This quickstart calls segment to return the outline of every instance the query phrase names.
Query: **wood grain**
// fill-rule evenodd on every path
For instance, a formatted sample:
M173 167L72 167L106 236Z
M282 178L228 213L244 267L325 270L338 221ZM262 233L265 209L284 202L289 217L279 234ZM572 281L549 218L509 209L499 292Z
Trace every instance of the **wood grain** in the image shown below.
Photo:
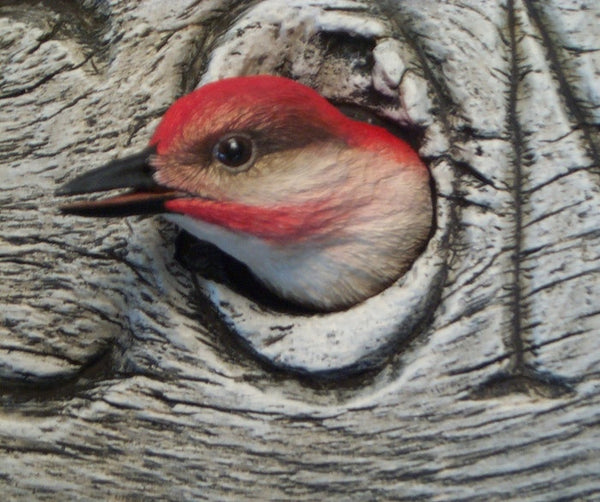
M600 7L594 2L525 0L444 2L435 0L371 2L332 0L320 2L145 1L4 2L0 7L0 202L0 397L0 485L6 500L196 500L284 499L593 500L600 496L599 360L600 295L600 134ZM222 76L258 72L285 74L311 85L333 100L352 102L390 117L399 124L416 123L426 134L419 145L436 181L439 249L444 276L428 316L369 373L322 380L274 369L263 353L250 351L225 323L196 273L176 260L177 230L160 219L90 220L59 215L54 190L67 179L110 160L142 149L168 105L201 82ZM303 30L286 30L272 21L287 8L294 12ZM241 46L234 52L233 26Z

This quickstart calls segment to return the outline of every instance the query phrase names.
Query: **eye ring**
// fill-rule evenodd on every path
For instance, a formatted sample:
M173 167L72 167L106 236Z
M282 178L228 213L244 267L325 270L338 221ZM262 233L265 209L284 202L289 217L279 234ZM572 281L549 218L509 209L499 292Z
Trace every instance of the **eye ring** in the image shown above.
M249 135L242 133L232 133L219 138L213 148L212 154L214 159L218 162L228 171L234 173L238 173L246 171L253 165L255 158L255 143Z

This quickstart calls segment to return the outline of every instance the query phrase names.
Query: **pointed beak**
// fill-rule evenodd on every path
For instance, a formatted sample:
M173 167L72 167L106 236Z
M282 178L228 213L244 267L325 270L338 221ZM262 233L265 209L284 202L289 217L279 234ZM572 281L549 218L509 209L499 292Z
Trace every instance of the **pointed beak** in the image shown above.
M150 147L139 153L122 159L116 160L82 175L65 184L56 191L55 195L66 196L93 193L125 188L131 189L127 193L99 200L74 202L60 207L62 213L85 216L108 217L156 214L166 212L164 205L166 201L182 195L180 193L169 190L157 184L153 179L154 169L150 163L151 156L157 153L155 147Z

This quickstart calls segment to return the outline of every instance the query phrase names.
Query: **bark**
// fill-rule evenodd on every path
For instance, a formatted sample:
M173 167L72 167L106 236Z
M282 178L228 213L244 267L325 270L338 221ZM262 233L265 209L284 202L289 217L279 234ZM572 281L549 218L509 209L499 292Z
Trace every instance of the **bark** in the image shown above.
M225 0L125 1L1 2L0 6L0 198L0 400L1 487L6 500L107 499L380 499L497 500L595 499L600 495L600 355L596 349L600 328L600 132L600 3L526 0L444 2L437 0L363 2L347 0L238 2ZM277 73L310 85L338 104L353 105L386 117L405 131L427 161L435 181L436 232L411 271L388 291L347 312L316 316L284 311L199 274L186 257L192 244L162 219L91 220L60 215L54 191L64 181L114 158L142 150L166 107L199 84L231 75Z

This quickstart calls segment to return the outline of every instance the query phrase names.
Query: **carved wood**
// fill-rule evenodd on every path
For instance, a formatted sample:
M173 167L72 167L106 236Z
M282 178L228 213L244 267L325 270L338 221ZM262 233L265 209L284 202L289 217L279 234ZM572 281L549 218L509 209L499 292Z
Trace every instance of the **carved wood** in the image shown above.
M343 499L534 500L599 498L600 488L600 353L597 349L600 332L600 133L600 5L596 1L526 0L442 2L437 0L362 2L349 0L236 2L227 0L128 1L1 2L0 6L0 200L0 397L0 483L5 500L108 499ZM248 347L222 318L228 313L206 294L230 294L228 288L206 281L176 259L177 230L160 219L92 220L59 215L54 189L76 174L142 148L168 105L201 82L225 76L261 72L285 74L312 86L334 101L355 104L424 130L420 151L435 177L439 226L427 252L403 287L416 287L434 268L443 272L438 283L423 292L422 315L367 373L323 380L312 376L309 360L302 376L271 365L291 347L270 354L261 346ZM315 333L313 355L328 349L322 333Z

